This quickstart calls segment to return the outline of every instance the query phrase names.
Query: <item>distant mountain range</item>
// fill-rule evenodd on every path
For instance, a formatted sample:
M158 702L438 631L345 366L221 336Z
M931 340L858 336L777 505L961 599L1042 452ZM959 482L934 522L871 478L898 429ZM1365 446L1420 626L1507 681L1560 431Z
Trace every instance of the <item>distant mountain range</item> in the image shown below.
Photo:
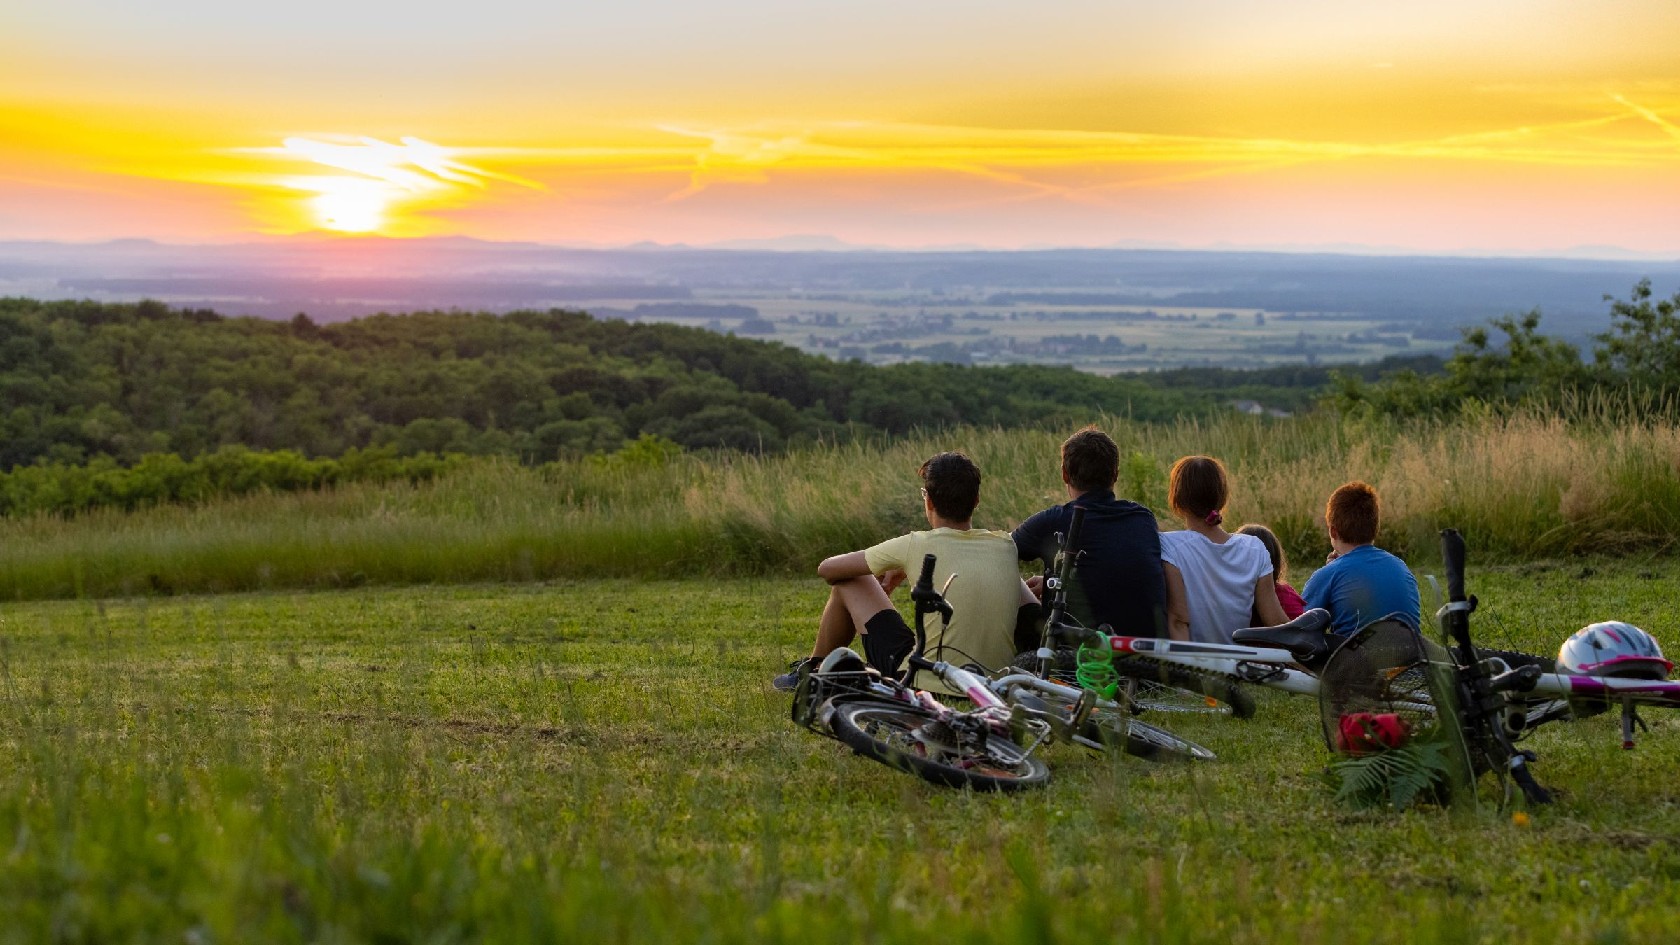
M1030 296L1040 303L1060 292L1119 305L1147 304L1262 309L1273 312L1345 312L1445 329L1539 307L1548 330L1574 336L1602 329L1606 294L1624 297L1636 280L1649 277L1664 295L1680 285L1680 261L1586 258L1434 257L1315 252L1283 253L1124 248L999 251L956 247L911 251L851 245L827 236L810 235L699 247L650 245L603 249L469 239L290 238L221 245L166 245L138 239L98 243L0 242L0 295L121 301L148 298L231 313L284 318L303 311L318 321L334 321L380 311L457 308L489 311L679 300L699 296L732 303L742 298L891 295L910 305L918 298ZM1593 248L1582 255L1614 255L1610 248Z

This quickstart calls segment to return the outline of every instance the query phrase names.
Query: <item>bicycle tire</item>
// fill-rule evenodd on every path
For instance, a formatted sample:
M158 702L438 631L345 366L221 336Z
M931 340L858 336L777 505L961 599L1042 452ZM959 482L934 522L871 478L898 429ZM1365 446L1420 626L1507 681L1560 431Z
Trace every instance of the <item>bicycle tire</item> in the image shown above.
M941 724L933 714L910 706L862 700L838 706L830 723L836 736L859 754L898 770L905 770L937 785L1003 793L1047 784L1050 771L1040 759L1030 756L1002 736L986 739L983 755L953 753L929 742L924 730L930 723Z
M1242 682L1225 674L1134 656L1114 660L1114 669L1121 677L1135 681L1139 685L1132 695L1133 701L1141 708L1159 712L1203 712L1224 710L1237 719L1251 719L1257 710L1257 704Z
M1137 718L1110 703L1108 707L1098 706L1076 734L1075 741L1089 748L1106 751L1118 748L1128 754L1141 759L1160 762L1183 761L1213 761L1217 757L1211 750ZM1060 693L1033 689L1028 704L1035 708L1051 708L1066 711L1072 702Z
M1513 669L1528 665L1540 666L1542 673L1557 673L1557 664L1554 658L1513 651L1480 647L1476 647L1477 657L1483 660L1496 657L1504 661L1508 667Z
M1125 753L1141 759L1158 762L1214 761L1217 756L1209 749L1135 717L1113 715L1105 718L1093 717L1081 731L1084 736L1087 730L1094 729L1098 738L1106 743L1119 745ZM1117 731L1123 721L1124 731Z
M1250 719L1255 713L1258 705L1241 680L1229 675L1136 656L1115 658L1112 665L1118 674L1137 683L1129 697L1140 710L1162 712L1227 712L1237 719ZM1019 653L1012 662L1012 666L1067 685L1077 686L1075 650L1067 647L1058 647L1047 674L1035 651Z

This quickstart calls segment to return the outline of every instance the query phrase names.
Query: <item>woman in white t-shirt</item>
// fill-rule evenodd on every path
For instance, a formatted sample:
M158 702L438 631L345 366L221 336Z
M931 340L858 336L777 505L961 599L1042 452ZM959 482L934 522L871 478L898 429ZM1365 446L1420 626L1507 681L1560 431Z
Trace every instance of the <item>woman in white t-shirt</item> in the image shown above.
M1228 533L1221 527L1222 511L1229 495L1225 469L1218 460L1204 456L1186 456L1177 461L1170 472L1169 505L1184 523L1184 530L1162 533L1161 551L1166 581L1169 634L1174 639L1230 644L1233 631L1249 625L1251 611L1256 611L1268 626L1288 621L1276 596L1269 553L1259 540L1249 535Z

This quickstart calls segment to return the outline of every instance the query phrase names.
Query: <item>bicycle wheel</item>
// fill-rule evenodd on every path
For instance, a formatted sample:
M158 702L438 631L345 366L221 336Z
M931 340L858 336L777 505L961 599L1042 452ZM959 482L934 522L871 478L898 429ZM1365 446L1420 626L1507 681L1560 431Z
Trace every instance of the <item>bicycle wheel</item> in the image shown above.
M1124 679L1132 682L1131 699L1142 709L1160 712L1227 712L1235 718L1248 719L1255 714L1257 706L1253 697L1237 679L1223 674L1139 657L1114 660L1114 669Z
M1141 711L1172 712L1225 712L1239 719L1250 719L1256 711L1256 703L1241 681L1228 675L1135 656L1115 658L1112 665L1126 689L1125 695ZM1077 659L1073 648L1059 647L1045 677L1070 686L1079 686L1076 676ZM1015 667L1037 674L1044 673L1043 662L1031 650L1017 655L1012 663Z
M1543 673L1557 673L1557 664L1554 658L1506 650L1476 647L1478 658L1484 660L1497 657L1505 662L1509 668L1518 668L1528 665L1538 665Z
M1081 732L1081 737L1089 737L1088 730L1106 745L1118 745L1127 754L1147 760L1161 762L1211 761L1217 758L1211 750L1137 718L1113 713L1105 714L1097 713Z
M1156 761L1211 761L1217 758L1212 751L1135 717L1110 703L1097 707L1076 734L1074 740L1088 748L1106 751L1116 748L1141 759ZM1036 709L1068 712L1077 696L1070 698L1059 693L1036 689L1028 693L1014 692L1009 698Z
M984 739L978 748L963 745L966 739L932 714L913 707L862 701L839 706L831 722L835 735L860 754L899 770L906 770L933 783L950 787L968 787L978 791L1009 791L1045 785L1050 775L1042 760L1029 756L1010 740L996 735Z

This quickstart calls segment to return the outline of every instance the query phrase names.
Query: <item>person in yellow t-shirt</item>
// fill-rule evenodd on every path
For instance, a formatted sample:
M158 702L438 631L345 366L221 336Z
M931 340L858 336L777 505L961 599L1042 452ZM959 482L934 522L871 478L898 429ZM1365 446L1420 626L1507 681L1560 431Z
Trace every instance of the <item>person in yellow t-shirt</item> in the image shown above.
M958 575L946 592L954 613L947 628L935 617L928 622L927 658L963 665L976 664L988 670L1007 665L1015 653L1014 638L1018 620L1036 618L1039 603L1020 578L1015 544L1007 532L972 528L971 519L978 504L981 471L961 452L942 452L920 466L925 514L931 530L910 532L866 549L826 558L817 571L831 586L811 656L795 662L789 672L776 677L772 684L782 691L795 689L802 666L850 643L861 633L867 661L885 674L895 676L914 645L914 635L889 596L911 571L918 571L925 554L935 554L934 587L944 587L950 575ZM910 684L939 692L944 689L934 677L924 673Z

